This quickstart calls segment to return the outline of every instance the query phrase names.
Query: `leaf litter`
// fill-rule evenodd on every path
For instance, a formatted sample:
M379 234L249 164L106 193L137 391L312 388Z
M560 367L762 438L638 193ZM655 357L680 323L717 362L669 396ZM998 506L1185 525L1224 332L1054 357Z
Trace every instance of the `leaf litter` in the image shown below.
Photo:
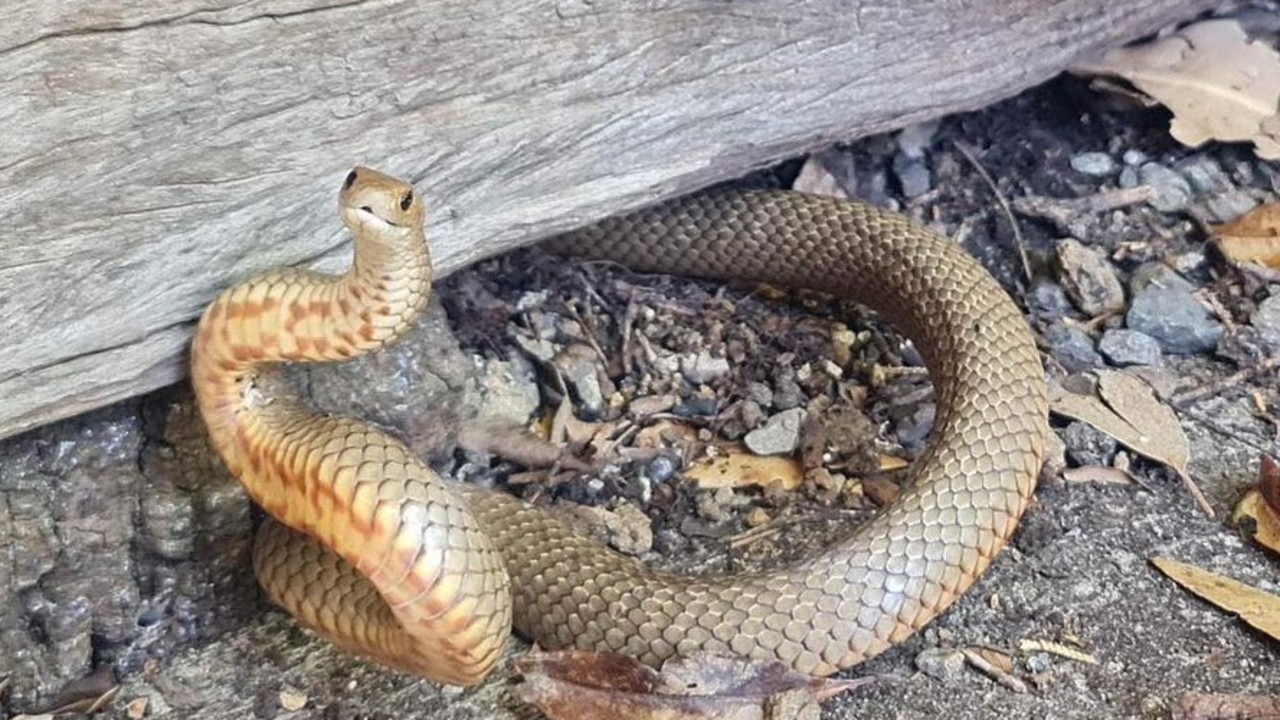
M1280 159L1280 54L1264 43L1251 41L1237 20L1219 19L1195 23L1152 42L1110 50L1097 59L1076 65L1071 71L1082 74L1120 77L1172 110L1174 117L1169 128L1172 136L1189 147L1198 147L1208 141L1252 142L1257 156L1270 160Z

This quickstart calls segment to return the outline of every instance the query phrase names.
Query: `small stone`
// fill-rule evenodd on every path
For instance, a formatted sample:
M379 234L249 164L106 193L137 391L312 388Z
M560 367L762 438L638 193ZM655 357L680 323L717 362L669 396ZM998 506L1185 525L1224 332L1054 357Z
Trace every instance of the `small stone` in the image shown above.
M927 149L931 146L934 138L940 126L940 120L930 120L905 127L896 135L896 142L902 154L913 159L923 158Z
M758 507L753 507L747 514L744 521L747 526L752 528L761 526L769 522L771 518L769 514L765 509Z
M1066 456L1075 466L1110 466L1118 447L1117 440L1084 422L1074 421L1069 424L1062 434L1066 449Z
M780 410L787 410L803 405L806 399L803 389L792 379L783 379L776 383L773 395L773 406Z
M773 391L767 384L757 381L753 381L748 383L744 389L744 395L745 399L753 401L761 408L768 408L774 403L774 395Z
M1114 365L1120 366L1135 365L1160 365L1162 359L1160 347L1154 338L1141 332L1127 329L1111 328L1104 332L1098 344L1098 350Z
M1260 303L1250 316L1250 322L1263 341L1275 348L1280 348L1280 293L1269 297Z
M1070 161L1071 167L1078 172L1086 175L1098 177L1108 176L1114 174L1118 168L1117 164L1111 156L1103 152L1085 152L1072 157Z
M572 390L579 402L580 408L588 414L595 415L601 412L606 404L598 372L598 359L593 349L585 344L576 343L567 346L554 357L552 361Z
M1140 150L1135 149L1131 149L1124 152L1122 156L1123 162L1127 165L1136 167L1144 164L1147 160L1147 155Z
M1186 209L1193 197L1193 192L1190 184L1182 175L1162 165L1155 163L1147 163L1140 168L1139 176L1142 183L1153 188L1154 195L1148 202L1154 208L1163 212L1176 212Z
M806 410L797 407L776 414L768 419L764 426L751 431L744 438L744 444L756 455L783 455L793 453L799 445L801 428L806 416Z
M886 507L896 501L901 493L901 489L896 483L886 478L877 476L864 479L861 484L864 496L870 499L877 505L881 507Z
M1106 255L1099 249L1087 247L1075 240L1068 238L1057 243L1057 254L1062 273L1062 282L1067 293L1084 313L1090 316L1102 315L1123 309L1125 301L1123 287Z
M1132 167L1127 166L1122 169L1118 180L1118 184L1121 188L1130 189L1138 186L1140 182L1138 173L1136 169Z
M1184 355L1209 351L1215 349L1223 333L1222 325L1185 289L1172 285L1163 287L1153 282L1135 296L1126 316L1126 324L1128 328L1144 333L1155 339L1165 353Z
M1194 155L1177 163L1176 168L1187 180L1193 191L1198 194L1214 194L1224 192L1232 186L1231 181L1216 160L1205 155Z
M957 650L948 648L929 648L919 653L915 659L916 668L926 675L940 681L948 683L957 681L963 674L966 662L963 653Z
M1096 351L1092 340L1087 333L1078 327L1060 322L1054 322L1044 331L1044 338L1048 345L1053 356L1066 371L1074 373L1101 367L1105 364L1102 358Z
M1210 196L1205 202L1206 209L1213 220L1219 223L1225 223L1235 219L1252 209L1257 204L1251 195L1240 189L1233 189L1223 193Z
M646 473L649 478L655 482L660 483L665 482L675 476L681 466L680 458L665 454L660 454L653 457L648 463L646 467Z
M724 376L730 372L730 366L728 360L722 357L712 357L705 351L683 356L680 360L680 366L681 372L687 381L695 385L703 384Z
M1152 261L1139 266L1131 275L1129 285L1130 294L1135 296L1150 286L1157 286L1190 294L1196 291L1196 286L1178 273L1162 262Z
M638 397L631 400L628 406L630 415L641 418L667 411L673 408L677 401L675 396L663 394Z
M1074 309L1063 288L1058 284L1045 280L1038 280L1031 289L1028 298L1030 308L1034 314L1042 318L1057 319L1072 313Z
M1052 666L1052 662L1050 656L1046 653L1042 652L1033 654L1025 660L1025 666L1029 672L1036 674L1040 674L1048 671Z
M305 707L308 701L308 697L306 693L287 687L279 692L278 698L281 708L290 712L295 712L300 710Z
M931 180L929 168L923 160L915 160L907 158L903 155L898 155L894 157L893 168L899 180L903 195L908 198L914 198L922 196L931 189Z
M1193 250L1175 256L1172 260L1172 267L1177 273L1184 274L1190 274L1195 272L1205 265L1207 259L1204 253L1198 250Z

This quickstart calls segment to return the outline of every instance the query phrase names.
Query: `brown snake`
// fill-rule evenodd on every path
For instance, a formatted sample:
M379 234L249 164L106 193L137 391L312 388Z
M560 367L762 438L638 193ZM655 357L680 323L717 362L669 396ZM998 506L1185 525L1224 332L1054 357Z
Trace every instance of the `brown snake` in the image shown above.
M900 216L857 203L777 191L717 191L654 207L559 240L560 249L620 262L637 269L811 288L858 300L878 309L917 343L936 387L937 413L931 445L914 466L914 486L886 511L816 557L777 571L717 577L689 577L655 572L570 531L556 519L509 496L443 481L395 439L356 419L322 416L288 395L267 396L258 376L276 362L340 360L383 347L408 329L429 295L432 275L421 200L407 183L358 167L347 178L339 198L340 215L355 239L355 264L340 278L292 269L277 270L229 289L205 310L193 344L192 376L199 406L216 449L250 494L275 520L258 532L254 568L271 598L335 643L397 668L449 683L468 684L483 679L498 658L512 626L547 648L573 647L630 654L652 665L699 649L780 662L807 673L828 674L877 654L920 628L950 605L978 578L1006 543L1035 488L1047 425L1043 371L1027 326L1015 305L982 267L953 244Z

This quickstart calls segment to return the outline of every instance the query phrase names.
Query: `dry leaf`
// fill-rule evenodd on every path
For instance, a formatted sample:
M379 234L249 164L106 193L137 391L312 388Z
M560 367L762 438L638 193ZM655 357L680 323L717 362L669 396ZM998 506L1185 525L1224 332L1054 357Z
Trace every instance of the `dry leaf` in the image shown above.
M804 471L800 462L792 457L759 456L742 449L731 449L727 454L707 461L694 463L681 474L697 483L698 487L705 489L714 489L722 487L766 486L779 481L783 488L790 491L798 489L803 481Z
M1050 387L1050 409L1057 414L1088 423L1143 456L1169 466L1184 475L1190 458L1190 445L1172 409L1157 399L1148 385L1138 377L1122 371L1097 371L1098 396L1091 396L1072 393L1054 382Z
M705 653L668 661L659 672L631 658L614 654L579 651L532 652L516 660L516 668L525 680L516 690L522 699L536 706L552 720L788 720L798 718L818 720L819 703L837 694L884 678L871 677L845 680L815 678L789 670L779 663L760 664Z
M1232 517L1233 524L1240 525L1245 519L1249 521L1252 539L1273 552L1280 554L1280 512L1277 508L1280 502L1271 501L1270 497L1280 499L1280 463L1264 454L1259 472L1258 487L1250 490L1235 508Z
M1209 694L1194 693L1184 696L1171 710L1171 720L1233 720L1237 719L1258 720L1280 720L1280 696Z
M1280 54L1264 43L1249 41L1239 22L1225 18L1195 23L1165 37L1141 45L1111 50L1098 60L1076 66L1072 71L1087 74L1119 76L1168 107L1175 114L1169 130L1173 137L1192 148L1210 140L1254 142L1256 154L1265 159L1280 160Z
M1227 259L1237 265L1255 263L1280 270L1280 203L1269 203L1257 207L1228 223L1209 227L1216 245Z
M1280 641L1280 597L1233 580L1187 564L1164 558L1154 558L1150 560L1160 571L1186 589L1220 608L1235 614L1251 626L1275 639Z
M526 467L535 468L559 467L586 472L592 469L591 465L567 453L564 449L528 430L495 425L481 422L465 425L458 430L457 441L459 446L472 452L491 454Z
M1133 477L1126 471L1115 467L1099 466L1090 465L1063 469L1062 474L1063 480L1069 483L1075 483L1084 484L1091 483L1109 485L1135 485Z

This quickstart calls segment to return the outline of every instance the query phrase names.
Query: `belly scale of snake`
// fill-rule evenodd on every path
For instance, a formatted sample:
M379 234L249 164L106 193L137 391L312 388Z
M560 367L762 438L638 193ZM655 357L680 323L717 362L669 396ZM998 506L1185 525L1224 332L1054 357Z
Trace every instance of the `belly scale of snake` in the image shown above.
M267 395L258 380L274 363L337 361L379 349L407 330L429 295L432 275L421 200L408 183L359 167L348 175L339 196L340 216L356 242L354 265L341 277L284 268L224 291L204 312L192 348L192 383L214 447L251 496L275 519L258 531L254 568L268 595L306 625L339 645L393 667L451 684L474 684L491 671L513 626L547 649L572 647L629 654L655 667L667 658L702 650L782 662L802 672L823 676L871 657L910 635L948 607L981 575L1010 536L1034 489L1047 428L1043 371L1029 331L1017 308L989 274L954 245L900 216L857 203L777 191L716 191L644 210L559 240L559 249L618 261L635 269L809 288L858 300L879 310L916 342L936 386L937 412L932 442L914 467L914 485L884 512L817 556L773 572L699 577L658 573L574 533L556 519L505 494L445 482L389 435L354 419L320 415L292 397Z

